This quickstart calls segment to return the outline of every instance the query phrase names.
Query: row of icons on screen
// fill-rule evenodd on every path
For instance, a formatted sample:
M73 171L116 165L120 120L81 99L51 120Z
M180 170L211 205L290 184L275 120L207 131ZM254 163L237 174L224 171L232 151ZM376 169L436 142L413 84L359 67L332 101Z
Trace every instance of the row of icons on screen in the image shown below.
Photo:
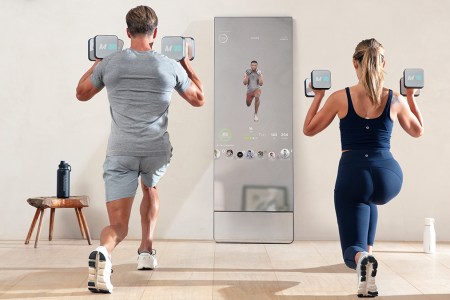
M240 159L244 158L248 159L259 158L264 158L266 157L270 159L288 159L292 153L288 149L284 149L280 150L278 154L273 151L262 151L264 150L255 151L251 149L244 151L238 151L236 152L231 149L224 150L215 149L214 154L215 160L222 157L231 158L236 158Z

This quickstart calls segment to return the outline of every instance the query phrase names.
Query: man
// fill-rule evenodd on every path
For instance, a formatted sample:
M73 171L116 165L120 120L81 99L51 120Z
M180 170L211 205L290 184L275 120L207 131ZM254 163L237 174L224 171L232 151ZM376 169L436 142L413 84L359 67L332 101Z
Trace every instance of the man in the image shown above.
M154 10L146 6L139 6L130 10L126 16L127 34L131 41L131 48L109 55L101 61L97 60L94 64L81 78L76 91L78 100L83 101L89 100L106 86L112 119L111 130L104 167L104 176L107 208L110 224L103 229L100 236L100 246L89 254L89 270L88 289L93 292L111 293L113 289L110 279L112 268L110 252L127 236L131 208L140 176L143 196L140 206L142 238L138 251L138 270L153 269L157 266L156 253L152 246L155 227L159 211L159 199L156 186L168 167L172 150L167 130L168 120L168 109L174 88L191 106L203 106L204 98L202 83L192 68L188 56L179 63L152 50L153 43L157 34L158 19Z
M251 69L247 69L244 75L243 84L247 86L247 90L246 101L247 107L250 107L254 97L255 99L255 106L254 121L257 122L259 121L258 114L257 116L260 103L261 88L260 88L263 84L262 72L258 68L258 63L254 59L251 63Z

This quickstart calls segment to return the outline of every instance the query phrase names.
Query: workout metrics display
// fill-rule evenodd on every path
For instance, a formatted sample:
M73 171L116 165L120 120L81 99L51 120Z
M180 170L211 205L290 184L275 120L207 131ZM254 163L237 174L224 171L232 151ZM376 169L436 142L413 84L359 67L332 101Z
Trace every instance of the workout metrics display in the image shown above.
M214 208L215 212L258 211L271 211L284 212L293 211L293 69L292 28L292 17L272 17L226 18L215 18L215 85L214 172Z

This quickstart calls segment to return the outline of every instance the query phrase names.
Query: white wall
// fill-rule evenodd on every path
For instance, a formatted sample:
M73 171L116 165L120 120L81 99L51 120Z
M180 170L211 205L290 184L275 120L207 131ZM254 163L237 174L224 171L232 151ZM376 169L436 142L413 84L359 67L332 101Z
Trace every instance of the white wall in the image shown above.
M333 202L333 192L340 147L337 120L321 134L313 138L304 137L301 132L304 117L310 101L303 96L303 81L314 68L326 68L333 72L333 90L354 84L356 80L351 62L354 47L362 39L375 37L385 45L387 67L386 85L398 90L398 81L405 67L425 67L426 85L418 101L426 122L425 135L420 139L409 138L396 125L393 136L392 149L404 170L404 185L401 194L392 202L381 208L377 239L382 240L421 240L424 217L436 217L438 240L450 241L450 203L449 174L450 126L447 115L450 110L450 101L444 97L444 90L450 82L450 41L448 37L450 1L389 0L373 1L366 0L324 1L215 0L170 1L158 0L148 2L109 0L52 1L48 0L2 0L0 4L1 43L0 54L0 167L0 199L3 207L0 211L0 239L24 239L35 210L26 203L27 197L55 195L57 166L60 160L67 160L72 166L72 195L86 194L90 196L91 204L86 213L92 236L98 239L99 232L107 223L102 175L102 168L110 125L108 105L105 90L86 104L75 99L75 88L80 77L91 64L87 59L87 39L97 34L117 34L129 46L125 31L125 13L138 4L152 5L159 17L159 36L180 34L194 36L197 44L194 66L203 82L206 93L206 105L199 109L190 107L174 94L170 114L170 131L175 154L170 169L160 184L161 212L157 232L157 238L194 239L212 239L212 174L214 86L213 77L213 17L218 16L292 16L294 20L294 116L296 132L295 142L295 239L338 239ZM76 238L80 236L74 212L70 210L56 210L55 238ZM132 213L129 237L140 238L140 226L138 210L139 192ZM42 238L47 236L48 211Z

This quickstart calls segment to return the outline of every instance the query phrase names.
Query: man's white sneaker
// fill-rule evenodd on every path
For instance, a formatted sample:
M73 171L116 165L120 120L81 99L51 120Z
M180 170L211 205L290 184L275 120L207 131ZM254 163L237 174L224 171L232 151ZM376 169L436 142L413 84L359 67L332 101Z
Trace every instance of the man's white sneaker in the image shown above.
M357 274L358 278L357 291L357 297L374 297L378 296L377 287L375 283L375 279L377 272L378 265L377 261L373 255L366 253L368 252L363 252L360 257L357 266Z
M138 262L137 269L140 270L152 270L156 268L157 266L157 261L155 256L156 254L156 250L154 249L150 252L139 252L138 250Z
M259 119L256 113L254 116L254 121L257 122L259 121Z
M108 253L105 247L100 246L90 253L89 258L89 265L88 288L92 293L112 293L113 287L111 283L112 264Z

